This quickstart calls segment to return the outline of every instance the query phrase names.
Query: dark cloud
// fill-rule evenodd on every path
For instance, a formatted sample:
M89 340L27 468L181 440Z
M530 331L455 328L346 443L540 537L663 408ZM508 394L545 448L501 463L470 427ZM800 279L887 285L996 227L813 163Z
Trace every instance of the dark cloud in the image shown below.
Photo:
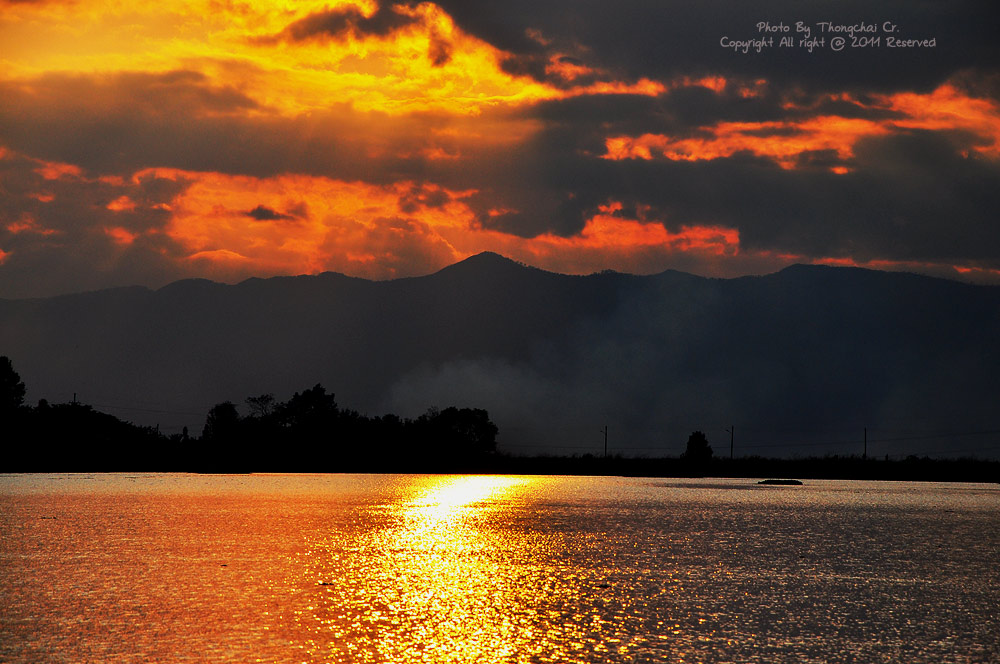
M794 119L815 116L830 115L850 119L862 119L875 121L901 119L905 117L901 112L861 103L865 97L857 101L851 100L822 98L816 103L810 103L807 99L803 108L793 108L788 111L787 118Z
M432 131L451 122L447 117L427 114L393 118L378 112L355 112L347 102L331 104L328 109L292 119L266 113L246 115L217 112L219 99L229 98L230 88L209 86L198 76L183 72L172 75L73 76L49 74L27 83L0 82L0 94L6 102L0 108L0 144L41 159L76 164L95 174L129 175L144 168L161 167L261 176L289 173L330 176L379 183L420 178L429 167L421 153Z
M535 52L537 53L512 54L505 57L501 62L501 69L509 74L516 76L527 76L559 88L567 89L577 86L585 86L599 79L599 71L583 72L578 76L567 78L554 71L550 70L550 66L560 62L564 63L583 64L581 59L545 52Z
M403 194L399 200L399 204L400 210L407 214L412 214L421 207L436 208L440 208L452 200L448 193L439 189L433 189L426 186L414 184L409 191Z
M739 152L728 158L686 162L662 159L613 161L600 158L603 137L614 132L593 121L587 129L586 113L607 104L604 99L565 101L565 115L557 119L563 103L549 104L545 110L548 128L510 159L524 164L516 176L498 174L479 196L484 210L502 200L517 213L481 217L484 226L527 237L544 231L569 236L579 232L598 206L616 200L629 210L646 210L646 219L659 220L676 233L682 226L717 225L739 229L741 249L816 257L849 257L860 261L885 260L961 263L969 261L995 269L1000 268L1000 229L995 225L993 211L1000 208L1000 163L975 152L988 139L968 132L895 129L891 134L862 139L854 145L854 157L846 160L831 149L801 152L794 169L782 168L769 158ZM623 106L635 112L636 117L612 120L613 131L644 118L652 132L684 127L660 100L635 100ZM796 131L770 128L757 133L773 135ZM833 165L851 168L847 175L830 172Z
M254 208L244 213L247 216L259 221L273 221L292 220L297 219L295 215L280 213L264 205L258 205Z
M64 94L89 94L94 96L88 98L93 105L99 105L109 102L134 112L167 115L174 113L193 114L229 114L261 109L259 103L234 87L213 83L204 73L185 70L176 70L158 74L127 72L103 76L85 76L57 75L58 84ZM34 92L43 91L48 87L44 76Z
M851 99L832 99L827 95L815 95L781 89L773 85L754 85L753 81L732 79L722 90L716 91L697 84L679 86L655 97L646 95L585 95L543 102L529 111L531 115L543 121L549 134L563 133L574 149L598 156L605 152L605 139L611 136L638 136L646 133L685 136L704 132L705 128L723 122L762 123L795 121L826 115L875 121L903 119L902 113ZM753 89L753 95L742 94L747 89ZM770 128L765 131L776 132L780 129Z
M259 109L258 103L231 87L210 84L203 74L184 70L160 74L125 73L110 75L47 74L27 82L0 81L0 95L6 101L0 109L0 143L20 152L46 160L73 163L96 173L127 175L146 167L161 166L184 168L177 163L197 161L219 148L234 149L227 154L252 161L252 138L242 126L242 112ZM218 154L215 160L227 159L227 155Z
M951 82L970 96L984 98L989 98L995 101L1000 101L1000 71L978 68L959 71L952 77Z
M357 39L370 35L382 37L419 22L418 18L394 11L389 3L382 3L371 16L365 16L357 7L352 5L329 9L311 14L288 25L275 39L284 39L290 41L300 41L322 37L342 40L351 37Z
M539 2L518 0L500 5L484 1L444 0L440 3L463 28L513 54L519 70L543 80L543 70L524 64L544 60L540 54L566 52L568 44L585 46L591 60L629 80L648 77L666 81L679 76L722 75L743 78L764 78L783 87L794 86L809 90L932 90L959 70L970 68L993 70L1000 64L1000 46L995 38L992 4L982 0L967 0L954 3L918 3L898 1L874 6L861 0L825 0L804 4L796 0L774 0L766 4L708 0L695 3L658 0L626 0L622 2ZM935 49L846 49L840 53L825 49L808 53L798 49L742 54L720 47L720 38L747 39L760 36L755 26L761 21L815 24L821 21L843 24L890 22L897 25L900 36L938 39ZM552 40L546 46L529 36L532 31Z
M433 66L438 67L445 65L451 60L452 54L452 44L445 39L438 35L432 35L430 43L428 55Z
M328 39L343 41L349 38L360 40L370 36L383 38L421 23L421 17L397 11L394 5L382 2L370 16L365 16L358 7L350 5L313 13L290 24L278 34L253 39L258 44L272 44L282 41L297 42L315 39ZM449 41L433 31L430 42L428 56L433 66L438 67L448 63L451 59L453 47Z
M601 165L605 176L594 181L629 182L637 202L653 206L671 226L712 222L740 229L741 248L813 256L844 256L862 260L960 261L964 258L986 261L994 268L1000 267L1000 231L992 220L992 212L1000 202L1000 167L993 160L961 157L954 136L918 131L862 141L852 164L854 172L841 176L822 169L784 170L766 159L745 156L691 163L629 161ZM604 190L610 197L625 188L612 185ZM810 155L822 167L823 155Z
M151 175L133 180L111 181L88 177L86 173L69 173L57 178L43 176L44 163L9 152L0 162L0 179L4 194L0 199L0 248L9 253L3 264L3 277L0 281L0 297L26 297L110 287L125 284L162 284L188 275L175 261L181 252L168 236L160 231L170 219L168 204L189 185L182 180L170 180ZM116 201L125 201L125 206L112 205Z

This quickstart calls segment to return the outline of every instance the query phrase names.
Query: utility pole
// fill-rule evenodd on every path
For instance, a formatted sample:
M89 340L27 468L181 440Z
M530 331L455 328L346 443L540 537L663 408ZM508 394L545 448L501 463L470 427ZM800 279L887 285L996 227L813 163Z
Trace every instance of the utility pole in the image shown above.
M608 427L606 424L602 431L604 435L604 457L607 458L608 431Z
M867 427L864 427L864 450L863 459L867 459Z
M730 457L732 461L734 457L734 436L735 426L731 424L731 428L724 430L730 434L731 452Z

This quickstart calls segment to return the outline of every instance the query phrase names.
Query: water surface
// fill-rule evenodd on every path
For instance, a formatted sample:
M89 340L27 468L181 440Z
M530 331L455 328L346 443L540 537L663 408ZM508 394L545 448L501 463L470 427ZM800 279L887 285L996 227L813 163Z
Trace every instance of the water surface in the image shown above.
M0 477L0 661L6 662L809 662L1000 662L1000 487L993 485L811 481L800 487L758 486L751 480L663 480L639 478L328 475L111 475L17 475Z

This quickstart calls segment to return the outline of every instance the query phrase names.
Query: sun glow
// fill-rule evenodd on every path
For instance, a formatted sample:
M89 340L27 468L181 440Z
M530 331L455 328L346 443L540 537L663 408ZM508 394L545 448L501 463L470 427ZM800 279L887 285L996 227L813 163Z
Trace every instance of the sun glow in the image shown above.
M449 524L453 525L465 510L479 504L486 505L496 502L527 482L525 478L482 476L464 476L441 482L436 481L426 488L406 506L405 516L414 526L408 531L424 538L431 531L436 531L438 527ZM447 536L447 530L441 533Z
M141 11L115 2L6 4L0 22L0 40L6 44L3 56L9 76L28 84L41 74L79 72L91 76L140 71L148 73L198 72L213 86L230 89L255 101L244 113L295 116L320 111L348 99L353 109L397 115L423 111L476 116L490 107L520 105L570 94L524 76L512 76L501 68L505 53L460 29L443 9L430 2L413 5L367 2L282 2L228 3L215 0L146 4ZM655 89L651 81L630 85L607 80L601 83L610 94ZM577 71L563 64L563 73Z

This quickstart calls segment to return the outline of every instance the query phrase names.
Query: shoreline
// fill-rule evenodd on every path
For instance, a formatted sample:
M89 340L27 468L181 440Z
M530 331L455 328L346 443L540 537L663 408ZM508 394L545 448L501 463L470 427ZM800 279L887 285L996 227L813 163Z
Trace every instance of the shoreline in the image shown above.
M0 475L62 473L165 473L180 472L201 474L248 475L259 473L372 474L463 474L613 476L625 477L771 480L770 484L791 480L840 480L971 483L1000 484L1000 461L969 458L951 459L909 458L900 460L866 459L859 457L833 457L790 459L753 457L733 459L712 459L703 463L691 463L679 458L567 457L518 457L497 455L483 458L392 461L346 460L336 468L321 462L308 469L302 463L276 462L269 468L255 468L235 460L232 464L221 462L206 465L175 463L156 469L132 465L136 459L122 459L128 466L104 458L100 466L52 463L28 463L20 467L13 465L0 471Z

